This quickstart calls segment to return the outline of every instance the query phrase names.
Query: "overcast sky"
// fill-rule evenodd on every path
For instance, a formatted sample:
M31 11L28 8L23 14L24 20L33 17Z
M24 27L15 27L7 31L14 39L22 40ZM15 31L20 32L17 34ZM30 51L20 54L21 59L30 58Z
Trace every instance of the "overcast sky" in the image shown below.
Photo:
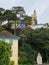
M34 10L36 10L37 14L38 18L37 16L38 20L38 23L49 23L49 0L0 0L0 7L7 9L9 9L14 6L20 6L24 7L24 8L26 12L26 14L31 15L32 15Z

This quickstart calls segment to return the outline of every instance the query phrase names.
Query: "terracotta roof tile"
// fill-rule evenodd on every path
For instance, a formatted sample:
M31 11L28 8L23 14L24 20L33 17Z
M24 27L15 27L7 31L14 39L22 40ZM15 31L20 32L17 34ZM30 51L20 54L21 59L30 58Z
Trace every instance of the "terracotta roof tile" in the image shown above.
M18 37L17 36L5 30L1 32L0 31L0 36L4 36L14 38Z

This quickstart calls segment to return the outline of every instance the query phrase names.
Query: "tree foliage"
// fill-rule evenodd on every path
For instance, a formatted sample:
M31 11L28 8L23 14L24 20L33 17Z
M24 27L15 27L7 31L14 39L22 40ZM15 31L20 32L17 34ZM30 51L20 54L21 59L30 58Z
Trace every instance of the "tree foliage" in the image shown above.
M8 10L6 10L3 15L5 16L7 20L15 20L16 18L16 14L12 13L12 11Z
M31 25L32 23L32 21L30 20L32 20L31 16L27 16L29 15L25 16L24 17L24 21L25 25Z
M33 60L30 62L31 63L31 62L35 62L36 63L36 58L37 58L37 55L38 53L41 53L42 56L43 63L47 63L47 60L49 62L49 28L40 28L40 29L35 29L34 31L33 29L29 29L27 28L27 29L23 30L22 34L26 36L26 38L22 37L22 41L20 42L20 45L19 45L20 47L19 47L22 53L22 56L25 56L29 54L29 56L30 56L30 54L31 54L31 57L30 57L31 60L31 57L34 59L34 61ZM28 47L28 44L30 46L27 50L26 47ZM24 59L21 57L21 54L19 55L21 57L22 60ZM28 51L30 49L30 47L32 48L30 51ZM29 54L29 52L31 52L32 51L33 53L31 53ZM25 52L25 54L23 55L23 52ZM24 42L23 42L23 39L24 39ZM24 45L27 44L27 46ZM37 53L34 53L34 52L37 52ZM32 57L32 54L33 54L33 57ZM22 48L20 48L21 46ZM23 49L25 49L24 51ZM26 54L26 53L28 53L28 54ZM29 60L27 60L29 62ZM33 52L34 49L34 52ZM25 46L25 48L24 47ZM36 55L34 56L34 55ZM25 42L25 43L24 42ZM23 46L23 47L22 46ZM23 51L22 50L23 50ZM20 52L20 51L19 52ZM27 51L27 52L26 51ZM33 54L34 53L34 54ZM26 54L26 55L25 55ZM27 58L27 57L26 57Z
M6 29L4 28L3 28L0 24L0 32L4 30Z
M15 7L13 7L12 10L14 13L19 14L25 14L25 11L23 7L19 6Z
M29 45L31 44L24 43L24 47L22 48L23 47L19 47L19 65L30 65L34 64L35 57L37 53L35 50L33 50L31 46Z
M28 30L28 32L26 29L25 34L27 38L26 41L26 43L30 43L32 47L33 48L42 54L43 60L43 62L47 62L49 55L49 29L47 28L43 29L45 28L40 28L42 29L30 30L32 31Z
M0 41L0 65L11 65L12 64L12 60L11 62L10 60L11 49L11 45L2 41Z

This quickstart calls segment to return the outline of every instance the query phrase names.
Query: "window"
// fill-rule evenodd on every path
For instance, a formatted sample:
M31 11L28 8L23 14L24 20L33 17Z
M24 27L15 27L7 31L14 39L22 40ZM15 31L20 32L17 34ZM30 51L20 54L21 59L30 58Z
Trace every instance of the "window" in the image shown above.
M10 44L13 45L13 40L10 39Z

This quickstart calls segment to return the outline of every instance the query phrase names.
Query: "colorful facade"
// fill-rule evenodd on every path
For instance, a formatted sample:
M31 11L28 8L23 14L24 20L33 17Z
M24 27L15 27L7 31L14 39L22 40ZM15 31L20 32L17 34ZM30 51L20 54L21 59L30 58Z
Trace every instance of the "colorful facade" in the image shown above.
M12 53L10 59L11 59L11 61L14 61L14 65L18 65L18 40L20 39L20 37L15 37L15 35L9 37L9 35L12 35L12 34L6 31L4 31L0 33L0 40L5 41L5 42L10 43L12 48L11 51L12 51ZM4 34L3 33L4 33ZM3 34L3 35L2 35Z

